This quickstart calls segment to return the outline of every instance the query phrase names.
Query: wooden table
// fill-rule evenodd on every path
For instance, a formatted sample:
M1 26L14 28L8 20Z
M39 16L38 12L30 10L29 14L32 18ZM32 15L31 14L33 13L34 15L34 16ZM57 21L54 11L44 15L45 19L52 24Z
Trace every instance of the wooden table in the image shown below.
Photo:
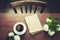
M0 14L0 40L6 40L7 39L7 36L9 32L12 32L13 31L13 27L15 23L17 23L17 22L24 22L26 24L26 22L24 21L25 16L31 15L30 14L8 14L7 12L6 14ZM41 32L35 35L31 35L29 33L28 28L25 34L21 36L21 40L60 40L60 32L57 32L54 36L51 37L51 36L49 36L47 32ZM52 16L53 18L60 17L60 14L57 14L57 13L43 13L43 14L38 14L38 16L43 26L45 24L45 21L47 17L50 15L50 16ZM31 14L32 15L32 14Z

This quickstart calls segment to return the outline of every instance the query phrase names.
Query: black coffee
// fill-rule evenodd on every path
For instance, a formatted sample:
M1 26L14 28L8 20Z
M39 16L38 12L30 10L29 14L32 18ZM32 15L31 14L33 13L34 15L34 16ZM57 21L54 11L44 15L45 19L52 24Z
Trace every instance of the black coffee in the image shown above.
M18 30L16 31L22 31L23 29L23 25L17 25L16 29Z

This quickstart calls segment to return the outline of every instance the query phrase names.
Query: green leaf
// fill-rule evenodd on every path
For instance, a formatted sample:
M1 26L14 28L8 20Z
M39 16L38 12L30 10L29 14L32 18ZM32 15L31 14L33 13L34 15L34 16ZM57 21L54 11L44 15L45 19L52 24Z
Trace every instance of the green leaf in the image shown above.
M14 37L12 36L7 38L9 39L7 40L14 40Z
M49 27L51 24L51 22L46 22L46 23Z
M52 19L52 17L50 16L47 18Z
M59 21L60 21L60 18L54 18Z

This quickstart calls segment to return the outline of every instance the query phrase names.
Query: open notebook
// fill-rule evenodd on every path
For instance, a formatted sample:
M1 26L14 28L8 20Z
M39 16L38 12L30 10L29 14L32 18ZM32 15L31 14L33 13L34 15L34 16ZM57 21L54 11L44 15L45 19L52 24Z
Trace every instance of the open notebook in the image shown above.
M26 22L30 33L33 35L43 30L41 23L37 15L38 14L34 14L30 16L26 16L25 19Z

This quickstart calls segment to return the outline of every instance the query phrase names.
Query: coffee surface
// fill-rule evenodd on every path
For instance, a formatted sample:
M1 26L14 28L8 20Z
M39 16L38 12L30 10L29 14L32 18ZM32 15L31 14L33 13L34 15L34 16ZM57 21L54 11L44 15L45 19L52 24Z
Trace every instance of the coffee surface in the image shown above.
M16 31L23 31L23 25L17 25L16 29L18 30Z

